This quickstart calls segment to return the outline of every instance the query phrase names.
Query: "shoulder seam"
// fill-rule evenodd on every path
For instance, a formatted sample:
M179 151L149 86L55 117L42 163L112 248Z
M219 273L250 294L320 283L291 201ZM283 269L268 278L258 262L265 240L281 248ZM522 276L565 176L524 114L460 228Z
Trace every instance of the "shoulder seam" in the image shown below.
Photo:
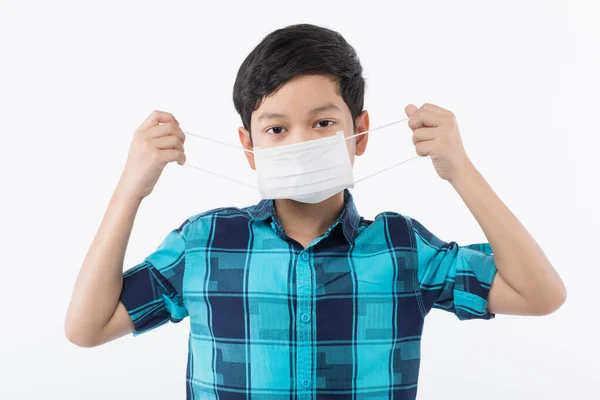
M407 216L402 216L406 224L409 231L408 234L412 249L414 267L413 270L413 283L414 291L418 301L419 309L423 319L426 317L427 313L425 309L424 301L422 295L421 287L421 283L419 279L419 260L418 249L416 243L416 234L412 224L412 219Z
M406 217L410 219L413 232L421 238L424 243L437 251L447 251L457 242L449 242L439 238L430 231L422 224L420 222L413 219L409 217ZM421 233L418 228L415 227L412 223L413 220L417 222L426 232L430 234L440 242L440 246L436 245L431 241L425 238Z

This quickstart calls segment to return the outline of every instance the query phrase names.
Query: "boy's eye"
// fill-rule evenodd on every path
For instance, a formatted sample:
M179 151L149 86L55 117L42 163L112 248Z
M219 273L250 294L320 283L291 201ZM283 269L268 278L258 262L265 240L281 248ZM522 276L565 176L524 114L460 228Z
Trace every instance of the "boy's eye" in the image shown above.
M278 135L282 133L283 133L284 128L282 127L272 127L267 130L267 133L272 133L270 134ZM274 130L273 131L273 132L270 131Z
M320 126L318 127L325 128L331 126L334 122L330 120L321 120L316 123Z

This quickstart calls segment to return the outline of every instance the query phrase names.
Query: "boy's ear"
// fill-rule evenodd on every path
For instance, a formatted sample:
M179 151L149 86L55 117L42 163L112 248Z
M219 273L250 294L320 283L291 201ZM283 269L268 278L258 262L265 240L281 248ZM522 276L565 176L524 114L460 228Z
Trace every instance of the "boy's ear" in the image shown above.
M238 127L238 133L241 144L244 149L249 150L253 150L253 146L250 137L250 133L247 129L242 126ZM256 169L255 166L254 153L247 151L245 151L246 158L251 168L254 170Z
M359 133L367 131L370 129L370 124L369 115L367 110L363 110L357 117L355 121L356 127L356 132L354 133ZM365 151L367 146L369 133L356 137L355 148L355 156L361 156Z

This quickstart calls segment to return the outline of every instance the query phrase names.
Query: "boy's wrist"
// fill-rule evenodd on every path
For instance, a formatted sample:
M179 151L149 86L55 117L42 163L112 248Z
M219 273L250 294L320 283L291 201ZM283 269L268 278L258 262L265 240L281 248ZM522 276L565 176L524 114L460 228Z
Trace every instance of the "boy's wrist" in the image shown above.
M113 196L116 200L120 201L131 202L129 203L139 204L143 200L144 196L137 192L125 186L120 182L115 189Z
M456 191L461 191L471 186L477 185L477 181L481 176L479 172L470 159L466 159L465 161L452 179L449 181Z

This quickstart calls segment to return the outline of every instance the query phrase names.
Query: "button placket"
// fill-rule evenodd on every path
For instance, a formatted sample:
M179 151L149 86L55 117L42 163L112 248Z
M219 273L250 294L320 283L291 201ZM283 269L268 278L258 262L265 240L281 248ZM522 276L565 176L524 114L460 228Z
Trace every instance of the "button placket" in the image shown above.
M297 285L297 312L300 322L296 324L297 330L297 364L296 368L297 374L297 380L301 391L307 394L311 384L313 368L313 344L311 339L312 333L311 315L313 294L312 275L310 267L310 255L306 249L300 255L296 265Z

